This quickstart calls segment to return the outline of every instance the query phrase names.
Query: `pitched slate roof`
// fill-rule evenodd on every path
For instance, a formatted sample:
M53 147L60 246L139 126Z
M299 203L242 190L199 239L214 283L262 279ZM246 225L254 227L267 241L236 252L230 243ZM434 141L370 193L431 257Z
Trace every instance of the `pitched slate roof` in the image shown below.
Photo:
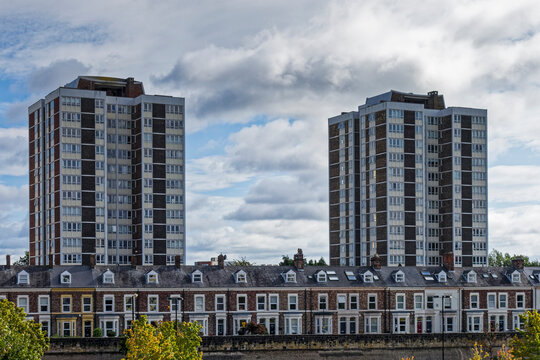
M540 268L526 268L522 273L519 283L512 283L507 275L515 270L511 267L482 267L471 269L456 268L455 271L446 271L443 267L384 267L377 269L370 267L331 267L308 266L301 272L293 266L226 266L222 268L215 266L183 266L179 268L172 266L147 266L134 268L130 266L97 266L93 269L86 266L72 265L74 266L58 266L51 268L38 266L14 267L0 267L0 287L5 288L21 287L40 288L184 288L241 288L274 287L285 288L308 287L319 288L352 287L372 288L387 287L403 288L416 287L421 288L428 287L494 287L498 286L513 287L540 285L538 279L529 277L540 272ZM17 274L23 269L29 273L30 285L17 285ZM321 270L327 272L335 271L331 281L328 276L326 282L316 282L316 273ZM153 269L158 275L158 284L146 284L146 274ZM103 275L108 269L114 273L114 284L103 284ZM236 283L233 275L242 269L246 274L246 283ZM60 275L66 270L72 275L71 284L61 284ZM291 270L296 273L296 282L285 282L283 274ZM364 283L361 275L368 270L375 275L373 282ZM191 281L191 274L198 269L203 275L202 283ZM477 274L475 283L467 283L465 275L473 269ZM447 277L447 282L438 282L434 275L444 269ZM396 282L393 275L399 269L405 274L404 282ZM351 272L356 275L356 280L351 280L346 276L346 272Z

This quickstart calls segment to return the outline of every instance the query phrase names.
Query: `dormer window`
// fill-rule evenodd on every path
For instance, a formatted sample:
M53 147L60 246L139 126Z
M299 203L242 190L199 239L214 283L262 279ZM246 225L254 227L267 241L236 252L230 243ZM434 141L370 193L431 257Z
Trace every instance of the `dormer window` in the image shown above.
M107 270L103 275L103 284L114 284L114 273L108 269Z
M326 282L327 280L327 276L325 272L323 271L319 271L317 274L317 282Z
M373 275L370 271L366 271L362 276L363 278L363 282L366 283L372 283L373 281Z
M61 284L71 284L71 274L67 271L63 271L60 276L60 280Z
M235 282L238 283L246 283L247 281L246 273L242 270L241 270L237 272L236 271L235 278Z
M158 274L153 270L146 274L146 283L149 284L158 284Z
M17 278L17 284L20 285L28 285L29 283L29 275L26 271L22 270L22 271L18 273Z
M405 278L405 274L401 271L399 271L394 274L394 278L395 282L404 282Z
M437 276L438 282L446 282L447 280L447 276L445 272L443 271L441 271Z
M203 281L202 271L196 270L191 274L192 278L192 283L202 283Z
M296 274L293 270L289 270L289 271L283 274L282 275L286 283L296 283Z
M511 275L511 282L514 283L520 283L521 281L521 276L519 272L518 271L514 271Z
M468 273L466 278L468 283L476 283L476 273L473 271L472 271Z

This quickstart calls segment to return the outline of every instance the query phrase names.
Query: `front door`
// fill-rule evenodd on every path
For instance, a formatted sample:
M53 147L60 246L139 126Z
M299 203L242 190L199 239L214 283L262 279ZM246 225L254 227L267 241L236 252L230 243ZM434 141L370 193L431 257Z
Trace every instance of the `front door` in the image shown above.
M84 337L91 337L92 335L92 321L86 320L85 319L83 329L83 333Z

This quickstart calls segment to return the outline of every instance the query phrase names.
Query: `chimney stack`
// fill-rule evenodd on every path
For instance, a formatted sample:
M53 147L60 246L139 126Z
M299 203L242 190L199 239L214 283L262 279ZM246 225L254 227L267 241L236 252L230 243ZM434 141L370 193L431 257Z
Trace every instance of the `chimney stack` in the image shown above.
M523 270L524 266L524 259L520 257L518 257L513 259L512 260L512 265L515 269L519 270Z
M96 264L96 259L94 254L93 254L91 255L90 256L89 261L89 265L91 269L94 269Z
M377 253L371 258L371 266L376 270L380 270L382 266L382 260Z
M298 248L298 250L296 254L294 256L294 266L295 266L297 270L302 271L304 270L304 261L303 252L301 248Z
M223 269L225 265L226 255L220 254L217 259L218 261L218 267L221 269Z
M454 271L454 257L453 252L450 251L443 254L443 264L444 268L448 271Z
M132 268L136 268L137 264L137 255L132 255L131 258L131 266Z
M11 265L11 259L9 254L7 255L6 256L6 268L9 269L10 269Z
M180 269L181 265L181 256L179 255L175 255L175 267L178 269Z

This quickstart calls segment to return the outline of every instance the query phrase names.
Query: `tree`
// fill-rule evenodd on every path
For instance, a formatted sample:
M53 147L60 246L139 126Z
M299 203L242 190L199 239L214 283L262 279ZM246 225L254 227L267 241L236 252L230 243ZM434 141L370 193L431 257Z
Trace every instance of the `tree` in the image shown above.
M6 300L0 300L0 359L5 360L37 360L42 358L49 345L49 340L46 335L41 329L41 325L31 320L26 320L26 315L22 309L15 306L15 304Z
M227 265L234 266L252 266L256 264L247 261L245 257L240 258L242 259L235 259L229 262Z
M143 315L140 319L132 322L132 327L123 332L127 336L126 343L127 352L125 360L147 359L148 360L171 360L175 359L192 360L202 360L202 352L197 351L202 340L199 334L201 326L195 323L187 323L183 322L177 330L173 321L160 322L156 328L147 322L147 317Z
M308 262L308 265L311 266L328 266L323 257L322 257L317 261L318 260L312 260L311 258Z
M529 311L520 316L523 323L523 330L519 330L519 335L516 335L510 343L513 348L513 354L516 358L529 359L540 359L540 315L536 309L532 311Z
M319 260L314 260L312 259L306 260L306 265L311 266L327 266L327 264L322 256ZM279 264L279 266L293 266L294 264L294 260L288 257L288 255L282 255L282 260Z
M540 266L540 261L536 260L530 260L528 256L524 255L516 255L518 254L511 255L508 253L503 253L495 249L489 253L488 262L489 266L501 266L499 267L508 266L512 266L512 259L517 257L521 257L524 261L524 266Z
M288 257L288 255L282 255L282 260L279 264L279 266L293 266L294 264L294 260Z
M19 260L14 263L14 265L19 266L25 266L29 265L29 251L26 251L24 256L20 257Z

